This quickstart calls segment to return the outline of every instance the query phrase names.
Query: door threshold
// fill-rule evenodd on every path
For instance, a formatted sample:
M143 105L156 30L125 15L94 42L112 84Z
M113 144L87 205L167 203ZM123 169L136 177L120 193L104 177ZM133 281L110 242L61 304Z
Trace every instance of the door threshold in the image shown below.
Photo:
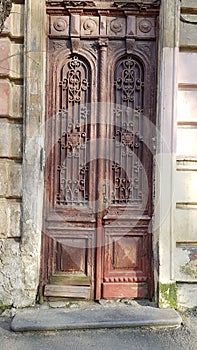
M50 297L69 298L75 298L86 299L90 299L90 286L83 286L63 285L59 285L47 284L44 289L44 297Z

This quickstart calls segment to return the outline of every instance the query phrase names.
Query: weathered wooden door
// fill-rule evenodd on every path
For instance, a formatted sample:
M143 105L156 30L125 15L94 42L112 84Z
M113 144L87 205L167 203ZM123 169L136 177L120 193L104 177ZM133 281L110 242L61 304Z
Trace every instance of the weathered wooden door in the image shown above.
M48 43L46 135L45 196L42 253L41 283L46 297L110 298L139 297L152 297L153 291L151 236L152 201L152 139L154 135L156 83L156 28L158 8L152 6L150 1L142 6L126 3L107 3L105 9L90 1L80 2L58 2L54 1L47 4L49 34Z

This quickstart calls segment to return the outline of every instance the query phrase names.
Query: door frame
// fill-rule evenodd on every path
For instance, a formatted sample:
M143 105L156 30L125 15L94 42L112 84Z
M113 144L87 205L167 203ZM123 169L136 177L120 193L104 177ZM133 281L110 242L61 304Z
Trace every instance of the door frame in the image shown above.
M42 226L42 215L44 184L43 172L44 166L44 140L45 102L45 86L46 74L45 70L46 54L46 45L45 36L40 34L46 32L46 5L44 0L37 2L29 0L25 2L25 25L28 29L25 33L25 47L24 66L25 88L24 92L25 102L24 114L25 118L24 129L23 168L23 207L21 247L21 255L24 262L24 267L23 271L30 300L34 303L39 282L40 264L40 253ZM175 169L175 153L176 111L175 106L172 102L177 90L177 76L178 38L179 1L166 0L161 2L159 42L159 61L158 66L159 86L157 100L157 128L166 141L165 146L161 137L156 141L157 156L155 161L159 164L153 168L155 196L153 197L154 205L153 238L155 288L155 298L157 299L158 281L169 283L174 281L173 272L173 257L174 245L172 219L175 206L173 200L173 181ZM36 81L37 89L33 91L32 86L35 76L35 71L38 72ZM165 71L171 66L171 74L165 75ZM165 197L168 197L168 211L166 207ZM171 179L166 179L166 174L172 174ZM34 252L32 256L32 243L34 248ZM32 172L35 176L32 183ZM159 269L159 259L162 263ZM163 190L165 186L165 194Z

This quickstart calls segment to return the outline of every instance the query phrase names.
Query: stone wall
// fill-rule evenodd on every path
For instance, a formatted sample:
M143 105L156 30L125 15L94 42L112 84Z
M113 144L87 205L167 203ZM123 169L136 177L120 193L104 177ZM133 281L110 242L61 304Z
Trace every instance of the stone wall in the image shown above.
M46 22L45 0L27 0L14 0L11 13L5 23L5 27L0 38L0 135L0 214L1 218L0 227L0 309L6 306L23 307L29 306L35 303L39 281L40 265L40 255L42 220L43 186L43 167L41 163L44 141L45 93L46 33Z
M24 31L24 8L23 1L17 1L13 5L10 17L6 20L4 28L0 38L0 130L0 231L0 307L13 305L18 306L26 305L22 270L23 271L20 248L21 236L22 189L22 142L23 120L23 53Z

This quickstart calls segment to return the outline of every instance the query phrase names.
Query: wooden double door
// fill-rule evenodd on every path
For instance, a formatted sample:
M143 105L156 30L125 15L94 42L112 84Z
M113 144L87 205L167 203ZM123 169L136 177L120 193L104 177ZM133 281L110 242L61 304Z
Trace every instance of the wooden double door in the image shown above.
M49 13L48 61L47 72L47 100L45 150L46 155L45 176L45 191L42 248L41 286L45 297L85 298L89 299L114 298L144 298L153 296L152 241L151 225L152 211L152 140L154 134L156 83L156 42L155 38L156 28L156 17L147 18L122 14L110 16L106 14L105 23L108 23L105 36L100 36L101 19L98 14L88 16L84 13L70 15L64 12L57 15L54 11ZM129 22L133 27L132 21L136 22L138 36L129 38L127 34ZM72 30L66 34L64 24L71 28L79 22L76 26L80 32L78 36L72 37Z

